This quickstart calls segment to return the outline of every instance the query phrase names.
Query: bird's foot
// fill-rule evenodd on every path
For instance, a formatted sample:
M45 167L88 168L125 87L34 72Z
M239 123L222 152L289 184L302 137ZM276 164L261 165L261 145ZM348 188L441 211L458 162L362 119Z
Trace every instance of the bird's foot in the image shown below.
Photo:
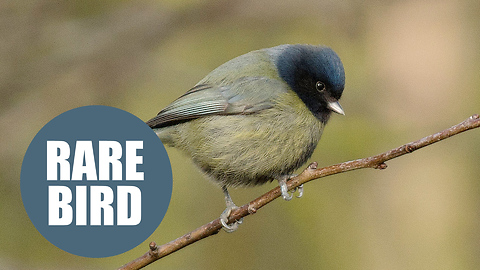
M231 212L239 207L235 205L228 192L226 186L222 187L225 197L226 204L226 208L222 213L220 216L220 221L222 225L224 230L229 233L236 231L241 223L243 222L243 218L240 219L235 221L231 224L228 224L228 220L231 213Z
M303 184L295 188L291 191L289 193L287 186L287 180L291 178L297 176L295 175L288 175L283 177L282 177L278 180L282 195L282 198L287 201L289 201L293 198L293 194L298 190L300 194L295 196L298 198L302 197L304 192L303 188Z
M227 206L227 207L222 213L220 216L220 221L222 225L224 230L229 233L233 232L237 230L240 224L242 224L243 220L243 218L240 219L230 224L228 224L228 219L232 211L233 210L238 208L237 206L233 204L232 206Z

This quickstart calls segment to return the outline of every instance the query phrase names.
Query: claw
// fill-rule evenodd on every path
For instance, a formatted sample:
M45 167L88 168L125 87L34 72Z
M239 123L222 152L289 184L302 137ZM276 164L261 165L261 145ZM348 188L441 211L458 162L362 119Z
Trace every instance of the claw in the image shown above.
M234 208L229 208L227 207L222 213L220 216L220 221L222 225L224 230L229 233L236 231L241 223L243 222L243 218L239 220L232 223L231 225L227 224L229 215Z
M224 230L229 233L233 232L237 230L239 225L243 223L243 218L240 219L236 221L229 225L228 223L228 219L232 211L233 210L238 208L233 202L228 192L226 186L222 187L225 196L226 206L227 206L220 216L220 221L222 225Z
M303 196L304 192L303 184L294 189L294 191L295 193L298 189L299 194L295 197L300 198Z
M302 197L304 193L303 188L303 184L295 188L290 192L288 191L286 183L288 179L292 178L293 177L297 175L287 175L282 177L278 180L282 195L282 198L287 201L290 201L293 197L293 195L298 189L299 193L299 194L295 197L300 198Z

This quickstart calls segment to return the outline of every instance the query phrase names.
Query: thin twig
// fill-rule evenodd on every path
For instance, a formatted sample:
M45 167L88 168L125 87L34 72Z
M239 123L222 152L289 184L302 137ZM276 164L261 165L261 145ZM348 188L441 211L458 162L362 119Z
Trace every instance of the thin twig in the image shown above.
M468 130L480 127L480 116L476 113L464 121L452 127L437 133L374 156L350 161L318 169L316 161L311 164L299 175L293 178L287 182L288 190L292 189L310 181L327 176L348 171L365 168L383 169L387 168L386 161L393 159L447 138ZM222 227L219 218L212 221L172 241L161 246L157 246L155 242L151 242L149 246L150 250L142 256L126 264L118 269L139 269L153 262L195 242L212 235L217 234ZM229 218L229 223L254 213L259 209L280 196L281 192L279 186L268 192L247 204L233 211Z

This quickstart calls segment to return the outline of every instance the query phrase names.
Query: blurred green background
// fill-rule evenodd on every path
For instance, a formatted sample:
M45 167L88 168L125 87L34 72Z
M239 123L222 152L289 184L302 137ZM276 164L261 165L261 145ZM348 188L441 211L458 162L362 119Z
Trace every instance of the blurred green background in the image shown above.
M147 120L219 65L234 57L252 50L288 43L324 44L334 48L345 64L347 83L341 102L347 116L333 115L312 160L323 166L377 154L451 126L480 111L480 2L473 0L344 1L324 0L258 1L200 0L134 1L90 0L84 1L2 0L0 7L0 269L113 269L145 253L149 242L166 243L219 216L225 207L221 189L204 179L182 154L174 149L168 149L173 169L174 183L171 205L162 223L151 237L137 248L117 256L99 259L84 258L69 254L53 246L38 233L28 218L21 201L19 178L22 159L30 142L43 125L59 114L75 107L96 104L118 107ZM333 176L306 184L304 197L287 202L278 199L246 219L238 231L232 234L221 232L154 263L148 269L478 269L480 262L480 130L473 130L406 156L388 162L389 168L383 171L363 170ZM274 187L274 183L260 187L232 190L231 194L236 204L244 204Z

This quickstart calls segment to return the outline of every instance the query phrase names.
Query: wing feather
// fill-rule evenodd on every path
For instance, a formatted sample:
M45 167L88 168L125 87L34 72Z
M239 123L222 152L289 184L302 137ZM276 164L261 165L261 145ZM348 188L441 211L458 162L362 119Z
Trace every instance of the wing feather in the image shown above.
M195 86L165 108L155 117L146 122L151 128L159 128L173 125L201 117L213 115L250 114L272 107L275 101L275 97L288 89L285 84L277 80L261 77L242 77L229 84L223 85L202 84Z

